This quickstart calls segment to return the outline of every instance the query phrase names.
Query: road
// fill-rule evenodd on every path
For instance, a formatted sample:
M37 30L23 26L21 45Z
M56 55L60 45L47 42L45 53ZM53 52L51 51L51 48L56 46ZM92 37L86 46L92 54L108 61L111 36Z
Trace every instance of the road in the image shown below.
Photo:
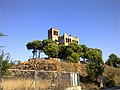
M113 87L105 89L100 89L103 90L120 90L120 86L116 86L114 87Z

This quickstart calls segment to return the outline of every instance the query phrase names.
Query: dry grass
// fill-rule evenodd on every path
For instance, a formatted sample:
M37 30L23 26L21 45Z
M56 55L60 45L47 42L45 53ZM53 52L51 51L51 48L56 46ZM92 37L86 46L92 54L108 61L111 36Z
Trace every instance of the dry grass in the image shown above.
M35 83L33 79L22 79L18 78L20 79L14 78L16 79L3 79L2 86L3 90L34 90L35 86ZM46 90L46 89L51 87L51 85L50 81L46 80L41 80L43 81L39 80L37 86L38 90Z
M91 83L86 84L82 83L81 84L82 90L99 90L99 87L94 83L91 84Z
M18 78L6 78L8 79L3 79L2 86L2 90L35 90L35 81L34 80L29 78L30 79L23 78L25 79L21 78L22 79ZM37 90L66 90L64 89L68 87L72 84L68 81L64 80L60 80L60 81L59 85L58 82L53 84L51 80L38 80L37 84L36 85Z
M105 68L105 72L104 70L103 76L107 77L111 77L109 76L113 77L110 79L114 78L113 79L115 82L116 87L118 85L120 85L120 68L116 68L112 67L106 65Z

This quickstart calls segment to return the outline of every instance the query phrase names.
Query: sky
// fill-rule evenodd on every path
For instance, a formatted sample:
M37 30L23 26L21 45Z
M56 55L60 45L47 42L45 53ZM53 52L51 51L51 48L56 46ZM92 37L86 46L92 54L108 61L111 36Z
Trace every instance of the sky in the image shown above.
M80 41L79 39L80 44L84 44L88 47L93 48L97 48L101 49L103 53L103 57L104 61L108 59L108 56L112 53L116 54L119 58L120 56L120 0L0 0L0 31L8 36L0 38L0 45L6 46L2 48L5 52L9 52L11 55L11 59L14 60L18 60L27 61L32 54L30 50L29 52L26 47L26 44L31 41L36 40L42 40L47 39L48 33L48 29L52 28L53 27L57 28L60 30L60 34L67 33L67 34L79 37ZM46 55L42 54L41 56L42 58Z

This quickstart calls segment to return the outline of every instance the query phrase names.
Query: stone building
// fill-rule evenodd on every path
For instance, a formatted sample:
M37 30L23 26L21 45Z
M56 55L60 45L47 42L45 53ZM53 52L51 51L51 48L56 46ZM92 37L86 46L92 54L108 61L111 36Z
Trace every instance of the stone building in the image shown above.
M48 39L50 39L57 42L57 44L63 44L67 46L70 42L74 42L79 43L79 38L78 37L74 37L71 35L69 35L65 33L61 36L60 37L60 33L58 29L56 28L50 28L48 31Z

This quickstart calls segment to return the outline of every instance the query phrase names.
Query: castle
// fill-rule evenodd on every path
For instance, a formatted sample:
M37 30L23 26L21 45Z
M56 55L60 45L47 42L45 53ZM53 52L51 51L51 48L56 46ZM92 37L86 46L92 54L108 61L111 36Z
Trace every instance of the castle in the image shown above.
M67 46L70 42L75 42L79 43L79 38L78 37L74 37L71 35L69 35L65 33L61 36L60 37L60 33L58 29L56 28L50 28L48 31L48 39L50 39L57 42L57 44L63 44Z

